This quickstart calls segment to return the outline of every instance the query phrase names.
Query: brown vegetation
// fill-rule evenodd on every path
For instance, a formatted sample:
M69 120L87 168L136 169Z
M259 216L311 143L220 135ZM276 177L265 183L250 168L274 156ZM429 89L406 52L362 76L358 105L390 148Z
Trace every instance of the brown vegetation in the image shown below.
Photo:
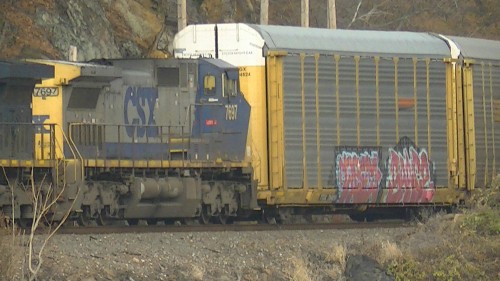
M477 191L470 206L460 214L448 215L439 214L430 218L427 223L419 225L415 233L409 236L398 245L388 241L372 246L368 252L372 256L398 280L500 280L500 274L498 270L498 261L500 257L500 196L499 187Z
M12 239L11 230L2 226L0 229L0 280L13 280L15 275L16 268L15 267L16 256L15 243Z

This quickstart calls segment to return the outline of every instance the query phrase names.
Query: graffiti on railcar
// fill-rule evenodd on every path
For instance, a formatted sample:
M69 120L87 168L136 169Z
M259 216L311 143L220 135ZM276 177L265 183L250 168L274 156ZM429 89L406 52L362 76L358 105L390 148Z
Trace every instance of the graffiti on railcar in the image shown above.
M384 162L381 148L367 147L337 147L335 154L335 173L338 190L337 203L344 203L348 204L361 203L414 203L431 202L435 189L435 179L434 164L430 159L427 150L416 146L408 137L402 137L395 147L388 149L386 161Z
M336 173L337 185L339 189L339 195L337 201L343 203L358 203L376 200L379 187L383 177L383 174L380 168L380 152L379 148L342 147L337 149L336 158Z
M413 202L417 203L424 202L428 202L433 198L435 187L435 179L434 164L430 159L427 150L417 147L408 137L403 137L394 148L389 149L389 155L386 162L386 175L385 186L387 189L387 194L383 200L387 203L406 203Z

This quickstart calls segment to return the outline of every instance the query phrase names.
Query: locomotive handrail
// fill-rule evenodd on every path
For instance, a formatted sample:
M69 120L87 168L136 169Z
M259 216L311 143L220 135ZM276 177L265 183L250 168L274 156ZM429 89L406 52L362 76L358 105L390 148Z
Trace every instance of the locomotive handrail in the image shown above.
M69 136L72 144L76 147L80 147L82 151L78 150L84 159L91 159L95 161L102 159L133 160L168 160L172 160L172 153L179 153L185 161L185 154L189 148L191 141L189 137L191 133L185 131L191 126L181 125L158 125L124 124L94 123L76 122L69 124ZM142 144L159 145L163 144L169 145L167 152L161 147L154 147L150 146L147 150L140 147ZM142 129L142 135L137 136L138 128ZM127 134L126 140L122 139L124 134ZM82 139L74 138L79 136Z
M5 127L5 129L1 130L0 137L0 142L2 142L2 149L4 149L10 153L9 158L23 158L27 160L55 160L55 142L54 127L57 125L53 123L40 123L18 122L0 122L0 126ZM47 135L49 138L49 154L48 159L44 159L45 155L45 141ZM37 135L40 136L39 142L37 145ZM40 156L36 155L40 152Z
M77 156L81 164L80 166L81 168L81 174L83 180L84 172L84 164L83 166L84 160L78 149L71 138L71 136L68 138L64 132L63 128L61 126L57 126L61 132L64 140L65 141L69 144L68 146L74 159L76 159ZM77 174L77 165L74 166L75 172L75 177ZM62 152L64 156L64 148L62 151Z

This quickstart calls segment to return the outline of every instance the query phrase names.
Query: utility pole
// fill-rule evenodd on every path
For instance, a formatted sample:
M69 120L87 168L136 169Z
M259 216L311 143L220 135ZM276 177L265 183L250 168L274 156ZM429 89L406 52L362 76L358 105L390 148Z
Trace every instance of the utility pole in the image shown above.
M301 3L301 26L304 27L309 27L309 0L302 0Z
M327 23L328 28L332 29L336 29L337 28L336 19L336 0L328 0L328 10L327 8L328 25Z
M260 20L260 24L263 25L268 25L268 14L269 4L269 0L261 0Z
M186 0L178 0L177 2L177 6L178 24L178 31L182 30L183 29L187 26L187 19L186 4Z

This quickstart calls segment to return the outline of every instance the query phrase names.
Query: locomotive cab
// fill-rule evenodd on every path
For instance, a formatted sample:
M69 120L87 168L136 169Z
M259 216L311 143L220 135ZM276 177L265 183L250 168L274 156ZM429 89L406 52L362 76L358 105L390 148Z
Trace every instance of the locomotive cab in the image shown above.
M194 160L239 161L243 161L245 157L245 151L250 112L250 106L242 95L239 89L239 73L238 68L220 60L212 60L209 59L200 61L199 72L199 89L196 98L196 114L192 137L200 141L195 143L190 151L190 158Z

